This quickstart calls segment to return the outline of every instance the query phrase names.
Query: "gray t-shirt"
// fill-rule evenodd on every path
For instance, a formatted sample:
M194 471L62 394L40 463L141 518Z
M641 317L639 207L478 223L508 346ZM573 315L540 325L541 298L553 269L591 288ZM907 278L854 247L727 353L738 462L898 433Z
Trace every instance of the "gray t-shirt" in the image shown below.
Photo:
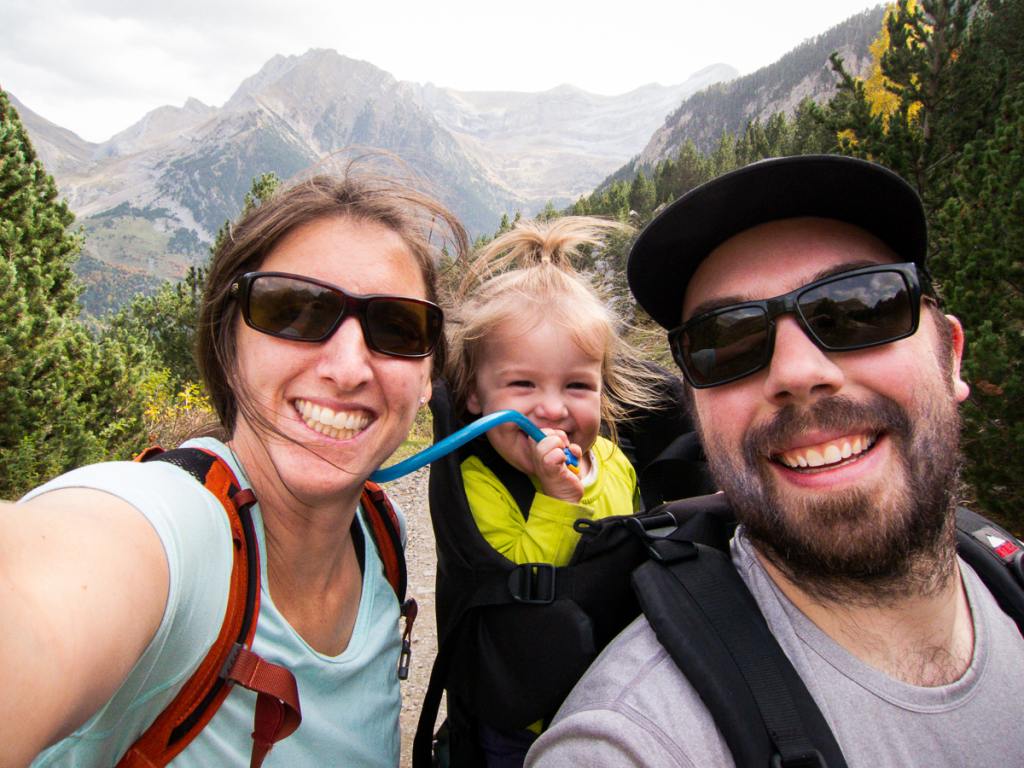
M836 736L850 768L906 768L1024 766L1024 641L1013 621L1001 611L980 579L966 564L960 562L975 628L974 658L967 672L953 684L928 689L902 683L871 667L844 650L801 613L775 586L742 536L733 541L733 559L780 644L807 685ZM526 768L558 766L647 766L651 768L734 766L730 752L699 697L660 644L642 615L608 646L579 683L527 757Z

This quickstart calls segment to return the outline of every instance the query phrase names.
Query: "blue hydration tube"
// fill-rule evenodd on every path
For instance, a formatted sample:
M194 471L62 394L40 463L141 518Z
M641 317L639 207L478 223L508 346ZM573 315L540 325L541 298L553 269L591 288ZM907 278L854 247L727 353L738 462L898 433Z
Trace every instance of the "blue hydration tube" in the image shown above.
M370 475L370 480L379 483L388 482L410 473L440 458L494 427L512 421L536 441L540 441L547 436L524 415L514 410L504 410L489 414L475 421L415 455L387 468L379 469ZM578 473L579 460L565 447L566 462L571 470Z

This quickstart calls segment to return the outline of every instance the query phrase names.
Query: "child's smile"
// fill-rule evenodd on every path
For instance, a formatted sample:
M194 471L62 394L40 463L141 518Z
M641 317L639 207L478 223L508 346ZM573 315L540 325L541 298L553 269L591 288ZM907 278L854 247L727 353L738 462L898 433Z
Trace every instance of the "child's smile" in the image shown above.
M600 426L602 377L600 359L592 357L579 348L563 329L543 321L529 331L516 333L502 327L488 339L467 399L468 411L478 415L485 415L499 410L512 409L522 413L539 427L561 431L586 454L596 440ZM488 439L500 455L514 467L535 476L533 455L535 443L513 424L505 424L488 431Z

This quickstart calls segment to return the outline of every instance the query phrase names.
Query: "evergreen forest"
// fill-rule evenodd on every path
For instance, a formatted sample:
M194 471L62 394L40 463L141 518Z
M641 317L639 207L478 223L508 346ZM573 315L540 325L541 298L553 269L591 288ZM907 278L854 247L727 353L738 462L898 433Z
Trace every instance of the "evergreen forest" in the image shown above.
M967 340L962 373L973 391L964 406L964 503L1024 534L1024 264L1024 0L901 0L889 7L872 49L873 67L864 80L851 76L837 54L830 61L838 83L834 96L824 104L806 100L793 112L747 123L735 135L725 128L710 152L685 141L677 154L627 178L619 177L561 212L549 204L540 217L580 214L612 217L640 229L667 203L717 175L764 158L809 153L840 153L878 161L905 177L922 194L930 222L930 266L947 312L961 319ZM151 443L173 444L210 419L191 351L205 271L192 267L181 282L165 282L152 296L137 295L97 327L86 325L80 300L82 286L72 272L84 241L72 214L40 162L6 94L0 91L0 286L0 393L7 417L0 423L0 498L14 498L47 479L85 462L130 458ZM625 236L584 265L616 292L640 328L651 324L629 300L623 272L631 238ZM263 175L239 203L241 207L258 205L279 183L274 175ZM120 276L110 292L125 290L131 276ZM497 226L496 235L513 225L507 214Z

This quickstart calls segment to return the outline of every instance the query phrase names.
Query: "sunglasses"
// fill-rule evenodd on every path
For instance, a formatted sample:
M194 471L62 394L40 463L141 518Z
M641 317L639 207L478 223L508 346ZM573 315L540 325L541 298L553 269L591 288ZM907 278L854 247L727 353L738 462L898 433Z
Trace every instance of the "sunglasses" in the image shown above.
M380 295L363 296L351 294L331 284L290 274L271 272L251 272L238 277L230 286L230 295L238 300L245 323L254 330L276 337L298 341L321 342L331 337L347 316L353 315L359 319L365 343L369 349L385 355L403 358L419 358L431 355L442 334L443 313L440 307L428 301L402 296Z
M803 330L816 346L825 351L852 351L890 343L914 335L919 325L922 290L916 266L911 263L873 266L853 270L810 283L789 293L773 298L730 305L694 317L667 335L672 353L688 382L695 388L707 388L727 384L751 375L767 367L774 352L775 318L792 312Z

